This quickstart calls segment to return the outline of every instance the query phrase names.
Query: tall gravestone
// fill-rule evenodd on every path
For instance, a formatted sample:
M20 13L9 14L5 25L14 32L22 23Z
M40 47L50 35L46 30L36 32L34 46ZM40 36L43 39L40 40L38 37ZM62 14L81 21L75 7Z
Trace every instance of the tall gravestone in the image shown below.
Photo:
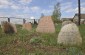
M76 24L72 23L70 24L68 24L62 27L57 39L58 44L69 45L77 45L77 46L82 44L82 38L80 34L79 30Z
M53 22L51 16L45 16L41 18L36 29L36 32L45 33L54 33L55 31L55 27Z

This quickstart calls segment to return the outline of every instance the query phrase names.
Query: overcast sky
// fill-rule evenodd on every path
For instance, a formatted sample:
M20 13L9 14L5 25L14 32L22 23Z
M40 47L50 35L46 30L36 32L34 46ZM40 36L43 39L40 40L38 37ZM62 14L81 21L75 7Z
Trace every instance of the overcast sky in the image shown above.
M73 17L75 13L77 13L78 8L77 10L77 8L78 4L76 3L78 3L77 0L0 0L0 16L4 16L19 17L26 17L24 18L32 17L39 18L42 12L43 13L46 15L51 15L53 11L54 5L58 2L62 3L61 4L61 15L62 13L61 17ZM81 0L81 7L82 9L81 8L82 13L85 13L85 0Z

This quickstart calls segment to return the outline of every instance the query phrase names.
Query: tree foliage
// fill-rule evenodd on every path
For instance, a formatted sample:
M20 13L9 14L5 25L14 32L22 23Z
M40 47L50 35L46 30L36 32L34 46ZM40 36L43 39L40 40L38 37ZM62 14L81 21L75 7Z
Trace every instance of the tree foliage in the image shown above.
M52 16L54 23L58 23L61 22L60 19L61 15L60 8L60 3L59 2L55 5L54 6L54 10Z

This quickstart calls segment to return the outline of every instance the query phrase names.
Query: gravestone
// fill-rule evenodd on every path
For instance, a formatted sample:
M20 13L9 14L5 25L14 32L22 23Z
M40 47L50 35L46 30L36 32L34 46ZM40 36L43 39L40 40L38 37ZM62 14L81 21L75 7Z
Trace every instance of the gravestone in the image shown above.
M59 43L57 44L70 45L78 45L78 46L82 44L82 38L80 34L79 30L76 24L72 23L70 24L68 24L62 27L60 32L58 36L57 42Z
M64 21L63 23L62 21L62 26L72 23L72 21Z
M10 23L6 21L2 21L1 23L1 27L3 32L8 34L9 33L17 33L17 29L15 25L15 24Z
M28 22L29 23L24 23L23 25L23 29L25 29L29 31L32 29L32 24Z
M80 24L84 24L85 20L85 19L81 19L81 20Z
M41 18L36 29L36 32L45 33L54 33L55 31L55 27L53 22L51 16L45 16Z

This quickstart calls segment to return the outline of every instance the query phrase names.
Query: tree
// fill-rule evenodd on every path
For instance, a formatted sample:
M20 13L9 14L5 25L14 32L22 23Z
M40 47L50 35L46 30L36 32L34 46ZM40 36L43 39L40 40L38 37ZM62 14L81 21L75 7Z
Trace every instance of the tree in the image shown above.
M54 6L54 10L52 16L52 20L53 18L54 23L59 23L60 21L61 14L60 9L60 3L59 2L55 5Z

